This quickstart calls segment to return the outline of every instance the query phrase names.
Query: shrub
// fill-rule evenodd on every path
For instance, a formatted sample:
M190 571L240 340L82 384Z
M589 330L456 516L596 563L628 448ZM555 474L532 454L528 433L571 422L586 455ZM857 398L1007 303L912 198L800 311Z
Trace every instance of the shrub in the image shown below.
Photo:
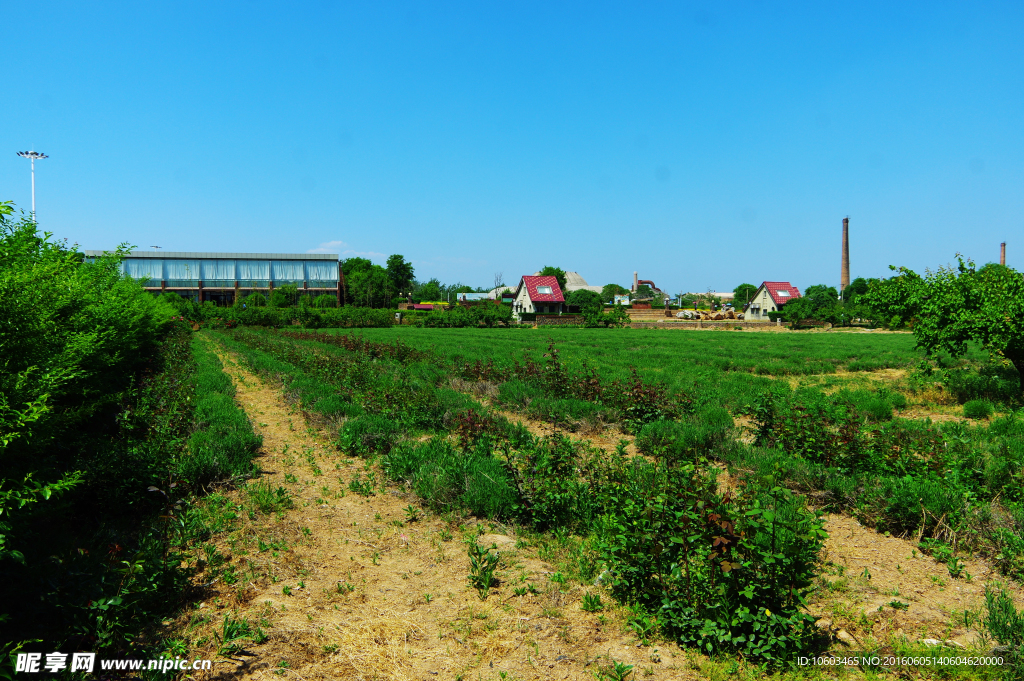
M716 447L723 442L734 424L727 410L720 407L712 407L682 421L658 421L645 425L637 436L636 443L637 450L645 454L662 457L669 461L695 461L698 456L709 456Z
M636 603L652 614L663 632L673 636L682 644L712 655L739 653L758 663L777 664L805 649L814 633L813 617L803 612L803 595L808 591L825 534L821 518L807 510L801 498L778 486L742 489L735 497L716 494L713 474L691 465L675 467L632 467L636 481L624 481L615 489L616 505L601 518L599 548L613 575L612 590L619 598Z
M242 300L242 302L246 308L266 307L268 303L267 299L261 292L252 292Z
M509 518L516 506L517 495L501 463L491 456L486 437L472 451L460 452L447 439L435 438L430 441L412 446L404 445L395 448L382 460L382 465L389 478L398 481L407 481L430 508L439 511L466 509L481 517L498 518Z
M314 298L312 302L312 307L319 309L335 308L338 307L338 303L336 295L323 294Z
M572 398L554 399L540 397L532 401L526 412L538 419L555 423L573 431L595 427L603 421L614 421L614 415L608 408L582 400Z
M501 384L498 389L497 403L513 409L525 409L535 400L543 396L543 391L539 388L520 380L512 380Z
M994 413L994 408L991 402L987 400L972 400L964 404L963 409L963 413L965 417L973 419L986 419Z
M380 416L367 415L347 422L340 428L338 446L344 451L361 456L367 456L375 454L387 454L396 443L402 430L400 424Z
M177 462L177 472L185 480L198 487L202 487L212 482L250 474L255 470L252 460L263 439L255 433L246 415L233 400L235 392L230 379L223 371L219 359L204 346L197 337L191 344L199 368L193 378L196 396L195 419L199 427L189 438L186 451Z

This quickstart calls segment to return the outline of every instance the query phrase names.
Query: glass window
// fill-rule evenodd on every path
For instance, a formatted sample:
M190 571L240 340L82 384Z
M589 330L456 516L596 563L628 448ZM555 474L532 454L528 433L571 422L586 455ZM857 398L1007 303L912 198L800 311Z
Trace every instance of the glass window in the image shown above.
M548 295L552 294L552 286L538 286L537 289L538 294L543 294Z
M777 295L781 297L787 297L791 295L788 291L780 290L776 292L776 296Z

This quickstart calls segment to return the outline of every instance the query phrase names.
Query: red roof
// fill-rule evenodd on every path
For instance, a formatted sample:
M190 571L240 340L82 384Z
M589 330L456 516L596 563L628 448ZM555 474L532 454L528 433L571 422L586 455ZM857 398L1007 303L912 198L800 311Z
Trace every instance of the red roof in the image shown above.
M771 282L766 281L761 284L766 289L778 308L791 300L801 297L799 290L788 282ZM784 292L781 296L780 291Z
M519 288L525 285L527 289L530 300L534 302L564 302L564 298L556 277L554 276L523 276ZM537 286L550 286L552 291L550 294L541 294L537 292ZM519 289L517 289L517 296Z

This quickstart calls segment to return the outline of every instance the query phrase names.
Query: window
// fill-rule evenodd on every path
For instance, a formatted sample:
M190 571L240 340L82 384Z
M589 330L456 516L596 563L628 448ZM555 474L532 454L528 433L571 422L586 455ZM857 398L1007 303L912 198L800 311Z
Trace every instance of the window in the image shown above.
M790 293L787 291L782 290L778 290L777 292L776 290L776 295L780 297L789 297Z
M538 286L537 289L538 294L549 295L553 293L551 286Z

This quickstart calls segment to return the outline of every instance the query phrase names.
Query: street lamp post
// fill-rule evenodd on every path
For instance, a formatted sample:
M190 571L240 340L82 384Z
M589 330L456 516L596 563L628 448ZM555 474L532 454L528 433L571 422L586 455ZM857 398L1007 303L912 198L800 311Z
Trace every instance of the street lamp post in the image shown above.
M34 151L24 151L16 153L18 156L31 159L31 176L32 198L32 216L33 222L36 222L35 189L34 170L34 163L36 159L44 159L49 157L45 154Z

